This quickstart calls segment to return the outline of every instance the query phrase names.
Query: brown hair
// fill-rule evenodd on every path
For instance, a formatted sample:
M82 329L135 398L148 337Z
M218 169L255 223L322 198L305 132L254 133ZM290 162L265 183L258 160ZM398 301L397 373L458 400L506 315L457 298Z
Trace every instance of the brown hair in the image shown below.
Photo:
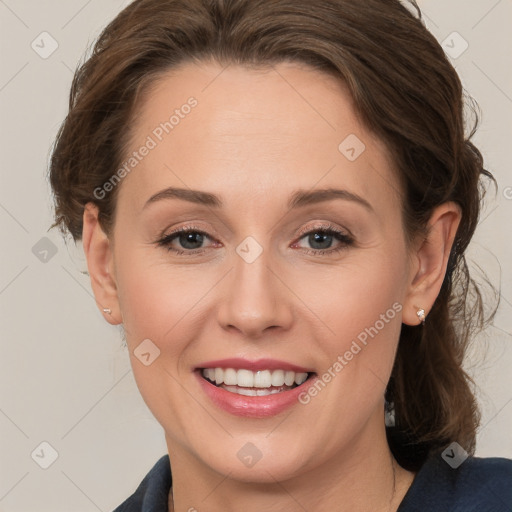
M251 66L266 66L285 61L297 61L336 76L348 85L361 119L390 149L402 185L405 234L408 242L423 231L434 208L446 201L454 201L461 207L462 219L454 243L442 288L424 326L402 326L396 361L385 396L395 409L395 426L388 429L388 443L401 465L414 471L431 455L454 440L473 454L479 415L470 379L461 365L471 333L484 325L482 301L475 283L470 278L464 255L477 224L484 189L480 177L494 178L483 167L482 155L470 141L477 125L467 137L464 132L464 97L459 77L436 40L413 14L397 0L137 0L121 12L102 32L89 59L76 70L70 94L69 113L57 136L51 160L49 176L55 196L56 226L80 240L84 207L88 201L99 205L101 225L108 234L113 226L117 188L100 200L92 192L110 179L121 164L128 139L130 122L143 94L156 79L182 62L207 60ZM475 301L468 301L469 290L477 291Z

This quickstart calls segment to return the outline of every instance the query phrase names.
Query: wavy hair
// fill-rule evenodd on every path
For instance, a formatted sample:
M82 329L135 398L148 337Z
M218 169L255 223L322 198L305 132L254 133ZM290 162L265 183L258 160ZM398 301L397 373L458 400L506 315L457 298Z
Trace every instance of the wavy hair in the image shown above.
M423 25L420 10L411 2L417 13L395 0L179 0L137 0L124 9L101 33L88 58L77 67L69 97L69 112L58 133L51 156L49 177L55 200L55 224L64 233L69 230L75 241L81 238L84 206L88 201L98 205L100 222L107 235L114 224L117 188L100 200L92 192L109 180L123 160L131 122L142 97L159 77L184 62L213 60L224 65L269 66L285 61L301 62L340 79L348 86L361 121L388 146L401 184L404 233L408 242L423 234L432 211L445 201L455 201L463 212L442 287L424 326L402 326L395 363L386 392L386 400L395 407L395 426L388 428L388 443L397 460L408 469L417 470L428 457L454 440L474 454L476 432L480 417L470 377L463 368L463 359L471 336L484 325L482 297L469 273L464 254L477 225L484 191L482 178L495 179L484 167L481 154L471 141L479 116L469 134L464 133L465 95L458 75L435 38Z

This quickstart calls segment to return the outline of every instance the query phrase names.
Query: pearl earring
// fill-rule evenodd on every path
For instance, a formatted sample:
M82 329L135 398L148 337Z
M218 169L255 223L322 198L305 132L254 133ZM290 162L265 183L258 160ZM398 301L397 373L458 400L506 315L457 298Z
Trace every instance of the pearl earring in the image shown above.
M111 309L107 308L103 308L103 312L109 315L111 315L112 312Z

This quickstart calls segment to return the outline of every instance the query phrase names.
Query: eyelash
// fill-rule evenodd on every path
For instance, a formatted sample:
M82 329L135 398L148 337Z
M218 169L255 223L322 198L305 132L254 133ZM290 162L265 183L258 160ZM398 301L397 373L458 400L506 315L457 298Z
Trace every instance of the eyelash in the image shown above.
M342 243L339 247L330 249L304 249L308 255L328 255L346 250L349 246L353 245L354 241L352 237L346 233L329 224L325 225L301 230L298 235L300 240L309 234L320 233L324 235L334 235L335 238ZM171 247L171 243L181 234L194 233L199 234L205 237L210 238L209 234L194 226L183 226L166 235L155 243L160 247L162 247L178 255L183 255L192 256L204 252L205 249L199 249L181 250Z

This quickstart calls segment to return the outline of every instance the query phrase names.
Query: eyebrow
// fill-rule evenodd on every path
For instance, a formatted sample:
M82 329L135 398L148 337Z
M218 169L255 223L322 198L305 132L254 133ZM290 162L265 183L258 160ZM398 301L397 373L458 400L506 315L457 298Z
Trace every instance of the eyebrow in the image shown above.
M293 209L330 200L338 199L348 201L355 202L361 205L371 212L375 212L370 203L358 195L347 190L330 188L312 190L298 190L293 193L290 198L287 205L289 209ZM221 208L223 204L222 200L215 194L197 190L169 187L154 194L147 200L143 208L151 204L162 200L171 199L175 199L182 200L214 208Z

